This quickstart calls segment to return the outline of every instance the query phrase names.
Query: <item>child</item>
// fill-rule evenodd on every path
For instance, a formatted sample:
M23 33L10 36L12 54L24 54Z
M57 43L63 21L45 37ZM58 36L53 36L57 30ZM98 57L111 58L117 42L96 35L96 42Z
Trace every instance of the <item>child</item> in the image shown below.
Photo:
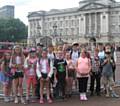
M43 104L44 102L43 98L44 88L46 84L47 99L48 103L52 103L52 101L50 97L50 79L53 73L53 70L52 61L50 61L47 57L47 50L43 50L42 52L42 56L40 60L38 60L37 65L37 70L36 70L38 78L40 79L40 104Z
M24 61L24 56L22 50L23 49L19 46L15 46L13 50L13 54L12 54L10 66L11 66L13 75L13 82L15 99L14 103L16 104L20 101L18 101L18 97L17 96L19 92L21 99L21 103L25 104L25 102L23 98L23 85L22 87L23 82L24 72L23 73Z
M95 80L96 82L96 90L97 96L100 96L100 92L101 84L100 86L101 81L100 83L101 76L100 63L98 55L99 51L97 48L96 48L94 52L94 56L92 58L92 67L90 79L90 86L91 96L95 95L94 94L94 90Z
M68 96L71 97L72 95L72 94L73 80L75 76L75 66L70 56L70 53L68 51L66 54L67 70L68 74L68 78L66 79L67 81L67 88Z
M106 97L110 97L110 95L113 97L118 97L120 96L116 94L114 89L115 85L115 83L113 79L113 70L115 66L115 63L113 57L111 55L111 48L108 44L105 48L105 58L102 64L103 69L102 72L103 83L106 90Z
M5 102L10 102L10 98L12 83L12 77L11 68L9 67L10 61L10 54L9 53L5 53L5 55L1 65L1 69L3 74L2 83L3 81L3 85L4 99Z
M79 85L80 99L81 100L86 100L84 101L88 100L86 96L87 88L88 79L91 68L91 63L89 58L87 58L86 53L86 52L85 48L82 48L80 57L77 62L76 68L77 72L77 76Z
M65 98L65 94L66 80L66 71L67 63L64 59L63 57L64 53L62 51L58 51L58 58L55 60L54 65L57 71L55 75L56 76L55 81L56 82L57 82L56 88L56 92L57 96L62 98L63 100Z
M38 60L36 55L36 51L35 48L32 48L29 53L28 57L26 58L24 66L26 70L26 74L27 86L27 94L26 99L29 104L29 102L30 98L29 100L30 93L30 89L32 85L32 91L33 95L32 93L33 99L35 99L35 95L36 85L36 68L37 60ZM34 102L34 100L31 101Z

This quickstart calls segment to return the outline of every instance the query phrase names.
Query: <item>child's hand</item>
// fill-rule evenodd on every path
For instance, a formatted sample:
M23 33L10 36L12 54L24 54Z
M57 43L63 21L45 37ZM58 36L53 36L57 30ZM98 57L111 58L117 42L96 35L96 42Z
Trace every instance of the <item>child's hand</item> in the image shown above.
M105 58L104 63L107 63L108 61L108 59L106 59Z
M50 79L51 78L47 77L46 81L49 81Z
M68 80L68 76L66 76L66 80Z
M40 80L41 81L45 80L41 77Z

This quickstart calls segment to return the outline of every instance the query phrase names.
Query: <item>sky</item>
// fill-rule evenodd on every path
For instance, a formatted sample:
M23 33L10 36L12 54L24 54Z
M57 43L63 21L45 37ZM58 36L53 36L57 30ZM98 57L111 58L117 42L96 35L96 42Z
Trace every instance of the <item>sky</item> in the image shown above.
M0 0L0 7L1 7L5 5L14 5L15 7L15 18L20 18L20 20L21 20L27 25L28 23L27 18L28 12L43 10L48 11L51 9L62 9L67 8L78 7L79 5L79 1L82 1L80 0ZM115 0L118 1L120 2L120 0Z

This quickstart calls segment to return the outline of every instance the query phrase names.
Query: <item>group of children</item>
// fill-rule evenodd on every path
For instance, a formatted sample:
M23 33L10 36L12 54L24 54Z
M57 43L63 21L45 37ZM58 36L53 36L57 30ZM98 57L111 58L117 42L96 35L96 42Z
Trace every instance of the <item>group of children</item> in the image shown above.
M120 96L116 94L114 89L115 85L114 74L115 76L115 69L116 65L115 64L114 53L112 53L112 49L110 45L106 45L104 49L102 44L99 44L98 48L94 48L93 55L91 52L91 54L87 51L85 46L82 46L80 51L79 45L76 43L72 45L72 49L69 49L67 46L59 47L59 50L55 53L51 44L47 49L42 47L39 43L37 47L33 47L29 49L29 52L27 57L24 56L22 49L19 45L15 46L11 54L7 53L5 53L3 58L1 59L0 78L0 82L2 82L3 86L4 100L5 102L9 102L14 98L14 103L19 103L19 101L18 94L20 97L20 101L24 104L32 102L36 102L36 96L40 96L40 101L38 102L42 105L45 101L44 95L46 91L46 99L48 103L52 103L53 101L52 102L53 97L63 99L65 99L67 95L67 97L71 97L72 95L72 91L73 87L74 85L75 86L77 91L77 86L78 86L80 94L80 100L84 101L88 100L87 97L87 90L88 80L90 76L90 88L91 96L95 95L94 94L94 90L95 80L96 82L96 93L99 97L101 94L101 84L105 85L104 86L106 97L118 97ZM26 85L26 101L23 97L23 81L26 81L24 85ZM73 81L75 83L73 86Z

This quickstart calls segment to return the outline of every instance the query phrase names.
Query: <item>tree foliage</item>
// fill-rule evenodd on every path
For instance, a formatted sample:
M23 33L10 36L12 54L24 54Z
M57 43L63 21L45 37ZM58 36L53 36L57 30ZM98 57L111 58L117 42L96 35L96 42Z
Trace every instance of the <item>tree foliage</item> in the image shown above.
M10 41L17 42L27 38L27 27L23 22L18 19L0 19L0 41Z

